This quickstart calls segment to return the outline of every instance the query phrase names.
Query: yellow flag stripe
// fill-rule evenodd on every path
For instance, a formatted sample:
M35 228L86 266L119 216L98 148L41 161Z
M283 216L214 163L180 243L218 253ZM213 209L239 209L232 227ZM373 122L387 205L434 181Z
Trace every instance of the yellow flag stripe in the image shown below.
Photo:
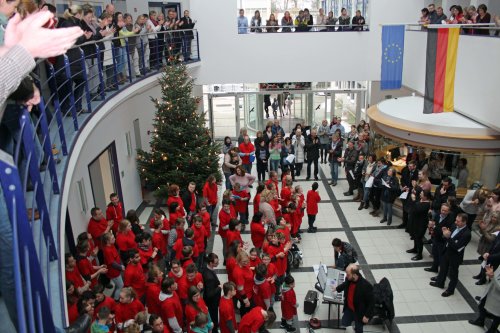
M445 88L443 110L445 112L454 112L454 88L457 56L459 33L460 28L450 28L448 35L448 43L447 56L446 67L445 84Z

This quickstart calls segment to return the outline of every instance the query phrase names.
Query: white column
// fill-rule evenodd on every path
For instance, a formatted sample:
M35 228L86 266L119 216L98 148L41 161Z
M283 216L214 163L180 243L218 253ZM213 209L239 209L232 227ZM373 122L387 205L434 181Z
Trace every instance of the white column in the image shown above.
M485 156L483 163L481 176L481 180L484 186L489 189L494 189L497 184L499 176L500 164L500 156Z

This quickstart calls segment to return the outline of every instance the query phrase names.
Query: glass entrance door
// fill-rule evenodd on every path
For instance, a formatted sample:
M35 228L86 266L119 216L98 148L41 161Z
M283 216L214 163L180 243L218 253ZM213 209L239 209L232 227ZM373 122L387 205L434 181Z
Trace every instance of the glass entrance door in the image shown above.
M210 113L212 119L213 133L215 140L221 140L225 137L228 136L234 139L239 136L239 102L237 111L235 95L228 95L219 96L215 95L209 95Z

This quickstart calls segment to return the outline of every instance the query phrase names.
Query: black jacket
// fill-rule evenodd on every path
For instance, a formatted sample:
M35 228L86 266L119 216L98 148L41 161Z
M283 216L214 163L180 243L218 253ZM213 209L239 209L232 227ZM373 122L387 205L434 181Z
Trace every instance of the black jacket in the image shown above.
M354 147L351 151L349 148L345 150L344 155L344 166L346 170L353 170L358 159L358 152Z
M190 191L186 189L182 192L181 197L185 209L188 214L189 212L189 207L191 206L192 200L192 196ZM196 191L194 192L195 196L195 201L197 196L197 195Z
M373 315L374 298L373 295L373 287L367 280L360 276L359 280L356 282L356 286L353 301L354 305L354 309L355 321L362 321L363 317L371 318ZM347 306L348 294L349 287L352 282L346 279L346 281L338 286L337 286L336 290L339 292L344 291L344 308L348 307Z
M189 17L185 17L185 16L181 18L181 22L183 22L181 29L193 29L195 25L196 24L192 22L194 21ZM190 39L193 39L194 37L193 31L185 31L185 36Z
M212 269L205 268L202 274L204 285L204 289L203 298L207 305L208 306L218 304L221 296L221 288L218 286L221 284L216 273Z
M432 209L438 211L439 211L442 204L447 202L448 197L451 196L456 196L456 192L455 187L452 183L447 190L444 194L441 194L440 191L442 187L442 184L436 188L434 195L434 199L432 203Z
M412 173L407 166L402 169L401 174L401 186L404 187L408 187L410 191L413 189L412 184L412 180L418 181L418 171L416 168Z
M500 264L500 236L497 236L491 245L488 251L489 255L487 261L487 263L491 265L495 270Z
M313 140L312 136L308 135L306 138L305 143L305 148L306 152L307 160L315 160L319 159L319 154L320 148L321 146L319 142L319 138L317 137Z
M446 243L446 239L443 237L442 228L443 227L450 228L448 229L453 229L454 223L451 214L448 214L440 224L439 221L439 216L438 216L434 229L433 236L437 242L444 243L442 244Z
M446 254L451 257L458 258L460 263L463 259L464 253L465 252L464 247L470 242L471 238L471 230L467 227L465 227L461 230L453 237L446 239Z
M329 145L329 161L333 161L337 162L337 158L343 157L342 156L343 143L342 139L340 139L335 147L335 149L333 149L333 143L332 141Z
M386 175L383 179L390 187L388 187L384 185L382 185L382 194L381 199L383 202L390 203L394 203L395 199L400 195L399 180L395 177L390 177Z

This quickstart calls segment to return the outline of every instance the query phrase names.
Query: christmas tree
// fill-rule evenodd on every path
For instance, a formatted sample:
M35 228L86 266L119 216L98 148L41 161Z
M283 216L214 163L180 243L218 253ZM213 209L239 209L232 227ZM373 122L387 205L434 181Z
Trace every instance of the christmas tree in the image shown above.
M219 182L221 178L219 167L219 155L221 148L219 144L213 144L205 124L205 114L197 114L197 108L200 98L192 97L192 89L194 80L190 77L184 64L179 63L165 67L160 82L162 95L161 99L152 98L156 111L151 133L150 151L138 150L138 168L141 178L145 183L147 187L155 190L155 194L159 197L166 197L169 184L178 184L182 190L192 181L196 183L199 191L202 187L209 175L214 175Z

